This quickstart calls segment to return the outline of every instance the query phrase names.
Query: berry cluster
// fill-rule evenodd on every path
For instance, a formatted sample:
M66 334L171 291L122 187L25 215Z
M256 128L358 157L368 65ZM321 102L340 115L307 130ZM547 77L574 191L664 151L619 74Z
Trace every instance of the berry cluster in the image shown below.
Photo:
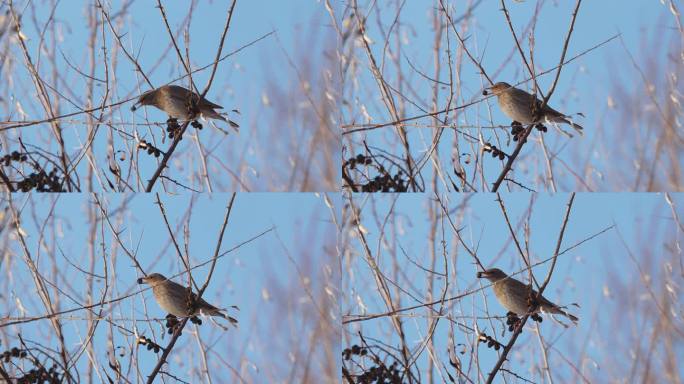
M520 317L516 314L512 312L508 312L507 315L507 323L509 332L512 332L519 325L521 321ZM534 321L541 323L544 319L537 313L531 313L530 318Z
M493 348L498 351L501 348L505 346L490 336L485 334L486 333L480 333L478 337L478 341L482 343L486 343L488 348Z
M167 333L169 334L173 334L175 329L180 325L180 323L178 319L175 315L169 314L166 317L166 322L165 326L167 329Z
M146 150L149 155L154 155L155 157L159 157L163 152L159 149L150 143L144 140L140 140L138 147L140 149Z
M56 365L53 364L48 370L42 365L37 369L32 369L27 372L24 376L17 378L16 384L42 383L59 384L63 383Z
M26 154L23 154L17 151L13 151L11 154L7 154L2 157L2 162L3 162L5 166L9 166L12 161L24 162L27 161L28 157Z
M504 160L505 157L508 157L508 155L499 149L494 145L488 142L487 141L484 145L483 151L486 152L491 152L493 158L497 158L497 156L500 160Z
M167 328L167 333L169 334L173 334L177 327L179 327L180 323L179 319L174 315L172 314L167 314L165 327ZM190 321L194 324L200 325L202 324L202 320L196 316L192 316L191 318L190 316Z
M167 121L167 126L166 130L167 132L168 138L173 140L175 137L179 137L179 141L183 137L180 137L181 131L181 126L176 118L169 118ZM197 129L202 129L203 125L196 120L191 121L191 126Z
M10 349L12 350L7 350L0 354L1 358L5 363L9 363L10 359L13 357L25 358L27 356L27 352L25 350L21 350L18 348L14 347Z
M525 130L523 126L520 122L514 121L511 124L511 133L513 136L513 140L515 141L519 141L523 137ZM526 137L525 139L525 143L527 141Z
M147 350L154 350L155 353L157 353L164 348L155 343L150 339L144 336L140 336L137 341L139 345L146 345Z
M508 331L511 332L520 324L521 320L515 313L509 311L507 314L507 319Z
M173 118L169 118L167 121L167 126L166 130L168 135L168 138L173 140L175 137L179 136L181 131L181 127L177 119Z
M14 347L9 350L3 352L0 356L5 363L9 363L11 358L27 359L35 366L29 370L22 370L23 376L16 377L14 382L18 384L41 383L57 384L62 383L64 374L58 370L57 365L53 364L48 370L42 363L32 356L27 355L29 351Z
M352 355L365 356L367 355L367 348L363 347L361 347L355 344L350 348L345 348L342 353L343 359L347 361L351 359Z
M387 173L375 177L366 184L362 185L362 192L407 192L407 186L406 182L403 178L402 172L398 170L398 173L393 176Z
M397 362L392 362L388 367L377 355L371 354L369 348L354 345L350 348L345 348L342 353L343 359L343 368L342 366L343 376L349 384L369 384L373 383L394 384L398 384L402 383L402 376ZM355 363L354 366L362 370L359 372L351 372L347 367L347 362ZM367 364L362 364L360 361L354 362L355 357L358 359L370 359L372 364L369 368Z
M399 170L393 175L388 172L384 165L375 162L373 157L359 154L344 161L342 167L343 178L346 182L348 187L351 187L354 191L367 192L406 192L408 189L408 181L405 179L403 170ZM357 173L367 180L367 183L359 185L354 185L350 174L352 170ZM367 174L363 171L362 167L378 173L376 175L369 178Z
M373 162L372 158L368 156L364 156L363 154L359 154L354 157L347 159L343 165L344 168L344 166L348 166L351 171L355 169L357 164L364 165L371 165Z
M520 122L514 121L511 124L511 133L513 136L513 140L516 141L520 140L525 130L523 126ZM543 124L542 123L538 123L534 125L536 129L541 132L546 132L548 131L547 127Z
M0 158L0 164L7 167L11 166L13 162L25 163L35 171L27 175L21 180L10 182L16 184L16 190L23 192L29 192L34 189L39 192L64 192L62 185L62 179L58 173L57 167L48 172L35 162L29 162L29 158L28 153L23 153L18 151L14 151L5 155Z
M64 192L60 178L57 174L56 169L51 170L48 174L45 170L41 169L37 172L33 172L23 179L17 182L17 189L23 192L28 192L33 189L39 192Z

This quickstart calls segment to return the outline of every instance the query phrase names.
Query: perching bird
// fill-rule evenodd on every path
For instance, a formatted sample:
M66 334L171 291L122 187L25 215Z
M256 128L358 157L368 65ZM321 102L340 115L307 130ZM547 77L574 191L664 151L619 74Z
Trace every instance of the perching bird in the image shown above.
M183 87L175 85L165 85L159 88L145 92L140 96L138 100L131 108L132 111L136 111L138 103L141 106L151 105L165 112L173 119L193 120L197 117L191 115L191 100L198 100L197 106L201 117L221 120L229 123L237 132L238 124L226 118L215 110L224 108L203 98L199 100L199 95Z
M196 302L196 308L194 312L190 312L187 287L185 287L168 279L164 276L158 273L153 273L149 275L138 279L138 284L148 284L152 286L153 294L158 305L164 310L177 317L186 317L200 315L220 316L228 320L235 326L238 322L236 319L226 315L220 311L222 310L210 304L201 298L197 302L197 297L195 293L191 293L194 302Z
M534 120L533 102L536 103L537 108L541 106L542 101L535 96L523 90L513 87L507 83L503 82L499 82L486 89L497 96L499 107L505 115L517 122L524 124L538 123L543 121L557 123L565 123L571 125L578 133L582 134L583 127L570 121L567 116L546 105L539 115L540 119Z
M485 278L492 282L495 295L500 304L509 311L521 316L527 314L530 308L528 304L530 295L530 287L520 281L508 276L504 272L497 268L493 268L477 274L477 278ZM547 313L564 315L574 322L578 322L578 318L562 309L557 305L551 302L543 296L539 300L539 308L533 313L543 312ZM537 292L532 290L531 297L536 298Z

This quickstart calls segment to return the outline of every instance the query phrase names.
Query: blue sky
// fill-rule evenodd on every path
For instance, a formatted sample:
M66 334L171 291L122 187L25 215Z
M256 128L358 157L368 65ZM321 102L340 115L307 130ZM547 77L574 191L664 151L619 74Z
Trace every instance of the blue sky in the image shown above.
M604 191L645 190L646 184L637 182L635 167L640 160L649 163L659 122L654 106L644 94L645 84L630 58L630 53L655 88L656 97L663 103L670 97L666 84L671 72L678 74L668 57L675 57L681 43L675 18L661 1L582 1L567 52L566 60L617 34L621 37L567 64L562 71L550 105L567 114L583 113L584 117L573 115L585 129L584 137L567 138L551 126L544 138L553 164L558 191ZM417 72L435 78L433 13L440 7L438 2L400 1L402 8L398 17L396 2L360 2L361 11L368 16L367 35L372 42L371 48L387 82L397 90L397 65L401 66L403 99L394 91L396 103L403 102L403 117L419 116L432 109L433 83ZM458 26L467 46L494 81L521 82L529 77L514 43L499 1L480 1L474 10L469 23ZM523 32L533 18L537 5L542 4L534 34L534 62L538 72L558 66L564 40L569 28L574 1L506 1L514 28L529 59L529 33ZM355 54L359 62L356 82L348 81L345 93L354 103L345 112L346 124L368 124L361 107L365 107L375 124L391 121L370 70L365 50L357 44ZM454 62L463 64L460 72L454 73L457 95L451 106L462 105L482 98L482 88L489 83L466 56L458 56L459 41L449 28L449 41ZM534 133L535 144L524 148L515 171L516 180L538 191L552 189L545 181L546 159ZM493 98L486 103L479 103L448 117L450 124L455 117L465 131L476 137L479 131L466 126L510 125L510 120L501 113ZM395 155L404 155L393 128L387 127L355 135L356 153L362 152L361 139ZM420 159L430 145L433 119L424 118L412 122L407 128L414 158ZM454 178L451 157L461 155L464 162L474 151L460 136L460 152L456 154L453 130L446 130L439 146L443 172ZM485 180L490 188L504 165L487 154L485 162ZM491 129L482 128L482 137L510 154L517 143L497 140ZM440 81L449 81L445 32L440 49ZM461 16L470 2L444 2L450 5L454 19ZM555 77L555 71L538 78L541 89L546 95ZM658 180L667 179L670 164L662 158L656 169ZM445 108L449 87L441 86L439 92L438 110ZM392 24L392 38L387 46L384 36ZM479 176L473 181L478 191L484 190ZM424 175L429 180L433 164L428 162ZM682 167L682 156L675 156L673 162ZM654 190L671 190L671 186L659 185ZM469 178L473 175L472 163L466 166ZM532 81L519 86L531 91ZM639 157L644 147L648 148L643 159ZM395 33L398 29L401 37L398 44ZM394 61L399 49L399 64ZM579 173L580 182L571 172Z
M270 382L292 376L301 378L307 362L311 374L325 375L325 362L330 361L326 351L325 337L317 328L320 307L327 322L338 321L337 309L330 307L340 279L333 259L336 233L331 211L326 206L323 195L307 194L238 194L235 201L221 250L223 252L271 228L275 229L219 259L211 282L203 298L220 307L239 306L239 311L229 309L229 313L239 320L241 327L224 332L206 319L198 332L208 347L208 359L213 377L235 379L225 363L236 369L247 382ZM16 196L15 206L25 206L22 224L32 256L47 280L55 281L74 297L84 298L86 279L71 263L87 269L90 264L89 247L94 245L96 257L94 273L103 275L101 230L105 231L104 247L109 265L109 298L119 297L142 288L135 282L141 275L132 262L117 246L108 227L94 226L99 235L93 245L89 240L88 207L94 205L92 196L73 194L54 198L38 196ZM182 271L183 267L173 247L153 195L125 196L109 195L102 197L111 212L120 212L126 201L125 213L110 216L126 247L137 255L138 260L148 273L156 272L170 276ZM177 239L183 249L185 243L183 233L186 226L189 234L188 248L194 265L211 259L229 198L228 194L196 196L161 197L172 227L180 225ZM17 241L8 243L13 255L5 261L4 285L10 283L3 300L13 317L21 316L14 301L19 299L27 310L26 316L39 316L46 311L38 299ZM145 291L104 310L116 323L151 338L154 334L161 346L168 344L168 338L159 339L163 325L145 323L144 302L150 318L162 318L166 315L155 303L150 291ZM172 373L192 382L205 379L189 369L200 366L197 343L189 325L170 358ZM56 342L47 322L39 321L3 329L2 346L17 345L16 334L52 347ZM63 320L67 345L72 352L77 349L87 323L82 320L86 313L79 310ZM96 361L107 362L109 328L105 322L95 332ZM144 378L150 372L158 356L141 348L136 358ZM127 371L131 339L114 330L114 345L125 347L116 352L127 352L119 361ZM50 221L42 238L39 230L53 201L55 201L54 224ZM193 276L201 286L209 270L208 266L195 269ZM74 308L76 304L61 295L59 310ZM99 297L104 287L102 279L96 279L94 296ZM80 374L84 375L88 361L82 357L77 366ZM332 348L338 350L339 333L335 334ZM40 252L36 243L42 240L46 246ZM318 335L318 343L311 344L312 333ZM302 364L291 364L290 357L301 360ZM332 196L330 201L338 207L338 198ZM191 215L188 221L183 218L190 208ZM187 280L176 277L176 281L186 284ZM62 250L72 263L64 260ZM105 364L101 369L111 374Z
M681 242L682 232L677 230L664 194L577 194L568 224L561 251L613 225L617 227L560 256L550 283L544 294L550 300L565 305L581 319L578 326L565 329L547 317L541 326L542 337L556 349L549 351L550 364L554 367L554 377L563 381L578 381L563 358L582 366L582 373L596 381L624 378L617 368L631 361L615 353L614 348L637 349L635 345L624 346L626 336L635 327L643 332L651 332L653 325L627 306L625 296L631 287L642 296L648 292L638 274L639 268L654 278L656 293L663 285L662 275L670 266L675 269L671 287L681 283L680 266L675 263L682 256L673 256L674 238ZM368 198L355 197L355 204L363 206L362 222L372 254L389 283L397 308L421 304L408 295L424 300L427 291L428 275L423 268L430 268L430 249L434 245L437 250L436 271L444 273L440 222L435 243L429 242L429 197L420 195L402 195L395 202L395 214L387 218L388 209L394 201L393 196L378 195ZM451 214L465 241L476 253L485 267L498 267L510 273L522 269L522 261L514 245L494 195L477 194L468 196L452 195L446 198ZM533 198L529 242L533 263L552 256L569 196L565 194L532 196L520 193L501 195L520 242L524 239L524 230L517 224L524 218ZM342 288L347 294L342 306L343 315L373 314L387 312L357 239L352 236L349 266L343 275ZM474 261L458 243L446 220L444 226L450 286L446 298L481 287ZM447 312L460 322L473 327L471 316L486 316L485 301L491 315L503 316L507 312L494 299L491 287L449 306ZM539 345L533 332L527 329L514 348L509 369L536 383L543 379L531 365L540 364ZM360 343L357 332L397 348L399 342L387 316L345 326L344 347ZM407 342L413 352L417 349L428 329L425 308L406 312L402 318ZM436 359L448 365L447 342L450 328L445 318L438 325L434 335ZM476 322L482 331L504 343L508 342L509 334L501 336L502 324L481 319ZM498 354L481 344L477 354L485 375L493 366ZM550 263L534 268L535 277L542 283ZM423 352L417 364L422 375L427 373L427 351ZM683 195L672 195L678 214L683 215ZM465 343L469 336L455 326L456 343ZM434 279L436 300L444 287L444 278ZM676 287L672 293L674 302L681 300L681 293ZM636 264L622 244L621 236L636 259ZM672 313L681 313L681 306L675 305ZM682 354L681 344L675 344L676 353ZM401 294L396 291L394 283L406 291ZM464 367L468 367L467 352L462 361ZM470 370L469 377L474 380L477 371ZM465 210L455 209L465 203ZM623 312L615 310L623 305ZM679 328L681 320L674 320Z
M291 369L311 354L310 374L323 372L330 357L339 364L339 348L328 349L314 337L318 308L329 318L339 322L338 298L344 315L362 313L361 301L369 313L384 311L365 263L357 254L339 278L335 238L337 230L321 194L239 194L222 248L229 248L273 226L277 229L221 258L205 299L220 306L238 305L241 329L224 332L207 322L198 330L204 342L211 345L210 365L218 377L231 377L228 364L252 382L286 381ZM318 79L338 75L341 69L326 62L336 56L334 31L323 1L310 0L239 0L223 52L230 52L274 30L274 34L222 62L207 98L228 109L240 109L241 134L226 136L206 126L199 136L209 156L209 168L216 176L214 190L296 190L306 173L290 171L302 162L311 164L310 186L331 186L319 183L327 173L319 151L312 157L307 150L325 147L311 140L311 121L301 112L309 109L298 69ZM570 360L587 357L586 373L599 381L617 377L613 345L628 346L622 325L651 330L637 314L625 320L614 315L630 287L644 293L637 271L663 272L681 238L663 194L578 194L562 248L574 244L611 225L617 227L562 256L545 297L563 304L581 303L570 310L581 318L579 327L566 329L548 320L541 325L542 333L557 348L551 357L561 379L575 378L558 355L561 349ZM632 106L619 96L618 81L630 95L642 93L644 86L625 49L647 70L657 73L648 61L667 61L666 47L680 41L673 39L675 21L667 6L658 1L584 0L568 50L568 58L620 32L621 37L565 66L550 105L566 113L582 112L586 137L569 139L550 128L545 142L572 170L588 171L592 189L605 191L628 189L635 166L629 147L650 128L641 120L624 123L620 117ZM81 274L61 256L62 250L75 265L88 265L90 245L101 258L101 240L108 257L117 248L108 227L97 226L98 242L88 244L88 210L94 198L82 194L66 196L17 196L14 203L25 210L22 222L31 252L47 274L81 299L85 291ZM73 89L64 96L82 103L86 80L65 62L83 69L89 67L87 11L93 2L59 1L53 13L48 1L14 2L22 12L27 47L50 83L50 55L40 49L42 26L52 17L59 41L54 45L48 28L49 48L55 47L60 90ZM395 4L402 4L402 69L410 72L411 100L420 104L431 96L430 83L410 69L406 60L427 74L433 71L431 14L436 2L408 0L403 2L371 1L381 12L371 14L366 25L374 53L380 56L383 46L379 24L386 28L394 19ZM125 204L125 213L115 218L122 239L147 270L172 275L182 269L152 196L103 196L113 212ZM412 260L424 266L431 244L427 243L429 195L399 196L391 241L381 245L373 212L385 213L393 196L355 197L355 203L364 205L363 218L370 242L383 267L394 261L389 250L400 244ZM184 73L173 51L158 63L170 41L154 1L133 1L117 27L127 49L134 53L156 87ZM486 265L511 270L521 267L494 195L448 196L451 209L467 199L462 233ZM498 1L481 0L464 36L490 74L502 67L496 79L515 83L526 78ZM223 194L191 196L169 183L180 196L162 196L171 222L182 240L184 214L190 210L188 250L196 263L210 259L229 196ZM1 119L19 119L17 100L31 120L44 117L16 44L8 47L13 64L3 67L0 106ZM546 1L536 25L535 64L545 70L557 65L574 1ZM190 56L194 68L213 61L229 2L198 1L190 25ZM0 299L17 317L16 298L22 302L29 316L45 313L34 291L18 242L4 231L0 242L13 252L0 282L7 289ZM551 256L568 194L534 196L529 247L534 260ZM330 112L335 123L364 122L357 108L362 102L376 122L390 121L364 60L357 64L362 75L344 85L345 105ZM151 318L164 316L147 290L113 307L113 318L148 336L162 334L161 326L144 323L143 302ZM453 292L479 287L474 265L445 228ZM195 142L187 138L171 164L179 181L204 192L207 186L195 176L202 168ZM110 101L118 101L149 89L126 58L119 54ZM545 160L538 147L526 146L515 168L516 179L531 186L541 186ZM114 297L140 289L135 281L140 275L129 259L118 249L109 293ZM133 125L166 120L165 114L150 107L130 112L131 102L113 110L112 120L131 132ZM2 153L15 145L18 133L29 145L56 145L45 124L2 134ZM509 123L492 100L467 109L460 122L489 125ZM492 314L504 314L489 288L464 300L453 314L484 316L485 299ZM537 339L525 333L511 367L527 378L540 379L524 353L538 359ZM425 290L425 272L396 251L406 289L420 296ZM39 341L52 330L42 321L2 329L2 347L13 344L17 333ZM481 96L483 81L467 60L461 75L463 97L456 105ZM516 33L528 25L538 1L507 1ZM192 353L171 355L176 367L200 366L196 342L189 329L177 348ZM76 154L85 140L85 116L64 124L68 152ZM532 196L525 193L502 195L514 223L524 217ZM188 2L165 0L171 28L177 31L187 14ZM106 174L109 128L105 126L93 144L99 170ZM386 319L361 323L363 333L393 343ZM66 336L75 350L86 323L80 318L66 318ZM405 318L410 342L414 347L424 332L424 317ZM556 162L559 191L585 188ZM397 144L392 128L368 133L369 143L382 146ZM430 135L425 129L409 129L415 156L422 154ZM98 362L106 361L108 328L104 322L95 337ZM454 133L447 130L439 148L445 164L453 154ZM154 366L155 354L142 350L135 357L144 376ZM139 160L141 180L146 181L157 163L142 153ZM437 329L439 358L443 358L449 329L444 320ZM496 353L480 347L482 369L492 367ZM491 183L502 165L487 159L485 180ZM95 77L104 78L103 53L97 49ZM40 238L43 221L55 202L54 221ZM159 130L139 126L143 138L160 137ZM681 277L674 284L673 302L681 304ZM209 71L194 74L197 87L204 88ZM114 344L128 348L130 340L114 331ZM104 28L110 60L115 44L109 29ZM551 85L552 74L538 78L544 92ZM201 380L200 375L179 368L185 380ZM60 114L77 110L60 97ZM131 144L114 133L115 150ZM620 233L635 256L638 269L621 242ZM684 196L673 194L681 218ZM384 69L389 79L397 72L388 60ZM105 5L115 14L123 3L114 1ZM407 104L406 116L420 114L419 109ZM311 305L310 294L331 308ZM340 17L345 2L331 1ZM202 281L208 269L200 267L194 276ZM466 2L452 1L459 16ZM343 346L359 341L344 334ZM63 298L59 308L72 308L74 304ZM342 196L330 195L339 211ZM488 321L477 324L495 335ZM105 92L96 84L96 102ZM88 360L81 357L79 370L85 370ZM542 278L547 265L534 270ZM493 141L492 134L485 130L482 137ZM95 268L100 273L104 265L98 259ZM416 304L405 296L401 305ZM331 94L337 104L344 96ZM674 158L684 167L684 156Z
M251 43L269 33L273 34L221 62L207 98L225 108L231 118L241 125L241 135L226 135L206 124L199 137L213 178L213 191L249 190L253 191L332 190L331 182L323 180L326 171L320 145L313 150L307 145L314 133L310 121L305 118L311 111L303 90L303 81L308 81L314 100L322 90L326 50L331 49L334 36L330 26L330 17L321 3L309 0L251 0L237 2L223 51L224 55ZM28 38L26 44L44 79L52 86L53 62L39 48L45 23L52 19L57 41L54 64L60 75L58 88L63 96L54 98L61 114L77 111L71 102L84 106L88 79L75 71L89 72L91 59L87 44L92 35L88 23L91 2L61 1L54 7L41 3L13 2L23 16L23 32ZM105 7L112 17L124 10L127 14L113 21L125 47L136 58L156 88L186 73L173 48L164 56L171 43L155 1L133 1L124 8L122 2L105 2ZM204 66L214 60L229 8L226 1L196 1L189 27L189 52L193 69ZM136 96L150 88L121 50L108 27L98 31L95 78L106 79L101 34L105 33L110 86L108 104ZM0 106L0 113L6 120L22 120L15 101L19 100L28 120L41 120L46 112L35 100L35 90L24 65L20 48L15 44L8 48L17 61L6 67L9 83L0 89L0 94L5 101ZM139 124L166 122L165 113L150 107L130 112L133 101L115 108L105 120L131 134L137 127L139 136L149 142L154 139L162 151L168 147L168 140L161 142L161 129ZM202 168L196 144L189 134L172 164L171 177L194 189L207 191L206 183L190 175ZM132 140L104 126L94 142L97 168L107 174L108 134L113 134L114 149L126 151ZM165 1L164 6L172 32L180 31L177 40L185 56L184 24L191 2ZM80 115L63 122L67 151L74 157L86 139L85 115ZM25 142L42 146L53 145L53 140L45 136L46 124L20 129ZM158 164L151 156L140 154L141 177L145 183ZM195 85L203 90L209 78L210 69L193 74ZM308 187L304 188L302 158L307 159L313 168ZM95 82L94 103L98 106L105 93L104 84ZM130 156L118 163L127 174ZM52 41L52 28L47 28L47 43ZM7 133L16 142L17 130ZM188 87L188 80L175 83ZM240 110L240 115L230 113L234 109ZM285 100L293 105L282 105ZM16 149L14 143L7 146Z

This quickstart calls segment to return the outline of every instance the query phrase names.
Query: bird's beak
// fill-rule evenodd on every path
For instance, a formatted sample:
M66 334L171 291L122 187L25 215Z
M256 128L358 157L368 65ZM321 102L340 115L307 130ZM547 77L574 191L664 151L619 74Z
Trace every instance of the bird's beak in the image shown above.
M482 92L483 96L486 96L491 93L491 91L492 87L485 87ZM478 276L479 278L479 274L478 272Z
M487 278L489 276L487 271L482 271L477 273L477 278Z
M135 111L137 109L137 105L140 104L140 101L138 101L132 105L131 110L131 111Z
M137 281L138 284L144 284L146 283L145 278L139 278Z

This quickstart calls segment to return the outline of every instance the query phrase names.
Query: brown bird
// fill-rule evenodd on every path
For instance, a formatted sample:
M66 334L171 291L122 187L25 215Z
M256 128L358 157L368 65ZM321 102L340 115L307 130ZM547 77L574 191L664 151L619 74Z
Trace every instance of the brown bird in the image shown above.
M237 131L240 125L226 118L221 114L214 110L224 108L203 98L199 100L199 95L183 87L175 85L165 85L159 88L145 92L140 96L138 100L131 108L132 112L137 109L137 105L144 106L151 105L165 112L173 119L192 120L196 118L191 112L191 100L198 100L197 106L201 117L221 120L226 122Z
M583 127L570 121L567 116L546 105L539 115L540 119L534 121L534 113L533 106L540 107L543 102L535 96L523 90L513 87L507 83L503 82L499 82L486 89L491 91L497 98L499 106L504 114L515 121L524 124L537 123L543 121L557 123L563 123L571 125L578 133L582 134Z
M527 285L513 278L508 276L501 270L497 268L493 268L477 274L477 278L485 278L492 282L495 295L500 304L509 311L521 316L528 314L529 308L530 287ZM565 311L558 306L542 296L539 298L539 306L533 313L543 312L547 313L564 315L574 322L578 321L577 317ZM533 298L537 297L537 292L532 289L531 296Z
M149 275L138 279L138 284L148 284L152 286L153 294L157 303L163 310L177 317L186 317L200 315L220 316L228 320L235 326L238 322L236 319L226 315L220 311L222 310L210 304L201 298L197 301L197 296L193 291L192 296L192 301L196 303L196 308L194 312L191 312L190 303L187 287L181 285L168 279L164 276L158 273L153 273Z

